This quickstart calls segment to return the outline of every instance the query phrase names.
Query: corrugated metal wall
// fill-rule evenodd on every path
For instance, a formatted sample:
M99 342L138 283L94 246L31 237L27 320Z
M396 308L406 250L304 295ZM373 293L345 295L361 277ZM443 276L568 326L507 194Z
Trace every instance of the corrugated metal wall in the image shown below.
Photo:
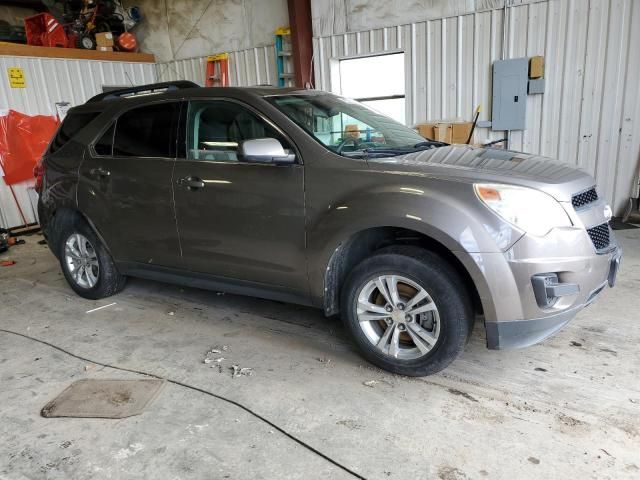
M539 2L399 26L314 38L314 63L317 89L332 90L336 59L396 51L404 51L408 125L423 121L461 117L470 120L476 105L483 104L480 120L489 120L491 113L491 69L493 61L502 58L504 40L505 59L544 54L546 66L546 92L542 95L530 95L527 99L527 130L511 133L511 148L557 158L583 168L596 176L601 194L611 202L617 213L625 205L631 191L635 169L640 157L640 0L547 0ZM503 138L504 133L479 129L476 140Z
M274 45L257 47L229 53L229 76L230 86L252 86L264 84L277 85L277 75ZM201 57L156 64L158 81L190 80L204 87L205 79L206 57Z
M101 92L103 85L122 85L154 83L155 79L155 65L150 63L117 62L21 57L0 56L0 71L4 77L0 83L0 110L11 109L30 115L55 115L55 103L65 101L75 105L82 104L90 97ZM23 224L10 189L0 177L0 226L6 228ZM32 187L32 182L26 182L12 186L28 223L36 221L34 206L35 196ZM18 67L24 70L27 88L10 88L6 79L6 72L9 67Z

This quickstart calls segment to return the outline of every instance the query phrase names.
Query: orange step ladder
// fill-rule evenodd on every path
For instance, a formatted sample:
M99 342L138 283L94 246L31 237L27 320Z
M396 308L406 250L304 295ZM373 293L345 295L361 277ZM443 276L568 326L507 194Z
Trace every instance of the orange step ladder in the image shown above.
M229 68L228 61L230 56L226 53L212 55L207 57L205 87L224 87L229 86Z

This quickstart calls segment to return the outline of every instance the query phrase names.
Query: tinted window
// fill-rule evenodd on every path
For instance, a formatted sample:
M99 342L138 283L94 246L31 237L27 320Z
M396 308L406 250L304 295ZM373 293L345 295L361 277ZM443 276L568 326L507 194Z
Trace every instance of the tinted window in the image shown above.
M99 140L95 143L94 148L96 154L106 156L112 156L112 151L114 132L114 124L112 124Z
M286 150L291 148L288 141L272 127L255 114L244 107L235 103L222 101L204 102L191 102L189 106L187 137L187 158L191 160L229 161L238 161L237 153L240 143L245 140L263 138L276 138Z
M102 112L79 113L69 112L66 116L51 143L49 151L52 153L61 148L65 144Z
M179 103L172 102L150 105L136 108L126 112L117 119L113 151L114 156L165 157L171 158L175 156L175 137L174 132L179 111Z

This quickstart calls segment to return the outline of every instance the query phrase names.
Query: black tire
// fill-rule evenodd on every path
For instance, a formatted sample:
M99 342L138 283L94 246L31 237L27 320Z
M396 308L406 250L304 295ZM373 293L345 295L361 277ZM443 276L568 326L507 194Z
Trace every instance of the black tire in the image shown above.
M443 370L462 352L470 336L473 327L474 319L472 304L463 280L456 270L442 257L425 249L409 246L394 246L380 250L360 263L349 273L341 293L341 316L348 331L364 357L373 364L387 371L408 376L426 376ZM431 350L419 357L409 359L395 358L378 349L367 337L360 325L357 314L358 296L366 284L379 275L401 275L425 289L437 307L439 315L439 333L436 341Z
M91 227L81 217L75 216L67 219L63 225L59 225L57 242L58 256L64 276L72 289L81 297L95 300L111 296L119 292L125 287L126 277L120 274L111 256ZM98 266L97 281L92 287L84 287L78 284L72 275L67 261L65 252L67 241L73 234L80 234L88 240L96 254Z
M93 35L88 33L80 34L76 37L76 48L80 49L91 50L96 50L96 43L95 39Z

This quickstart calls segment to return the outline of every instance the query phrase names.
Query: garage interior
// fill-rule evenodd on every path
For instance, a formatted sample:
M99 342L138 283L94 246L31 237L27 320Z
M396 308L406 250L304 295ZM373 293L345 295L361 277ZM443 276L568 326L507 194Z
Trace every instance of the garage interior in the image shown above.
M0 348L0 479L216 478L245 479L347 478L384 479L640 478L640 330L638 326L640 271L640 54L640 2L633 0L162 0L76 2L0 0ZM517 151L557 159L595 177L599 196L612 208L611 227L624 255L616 283L554 336L526 349L489 350L481 315L461 356L442 372L426 377L407 377L380 370L361 357L338 316L325 317L322 309L129 277L122 293L98 300L83 299L70 288L41 231L34 169L67 111L106 91L182 79L204 87L292 87L323 90L354 99L436 141ZM104 401L104 409L140 408L132 415L47 415L59 407L54 399L76 382L89 380L156 381L139 405L127 396ZM103 4L113 7L113 17L88 17Z

